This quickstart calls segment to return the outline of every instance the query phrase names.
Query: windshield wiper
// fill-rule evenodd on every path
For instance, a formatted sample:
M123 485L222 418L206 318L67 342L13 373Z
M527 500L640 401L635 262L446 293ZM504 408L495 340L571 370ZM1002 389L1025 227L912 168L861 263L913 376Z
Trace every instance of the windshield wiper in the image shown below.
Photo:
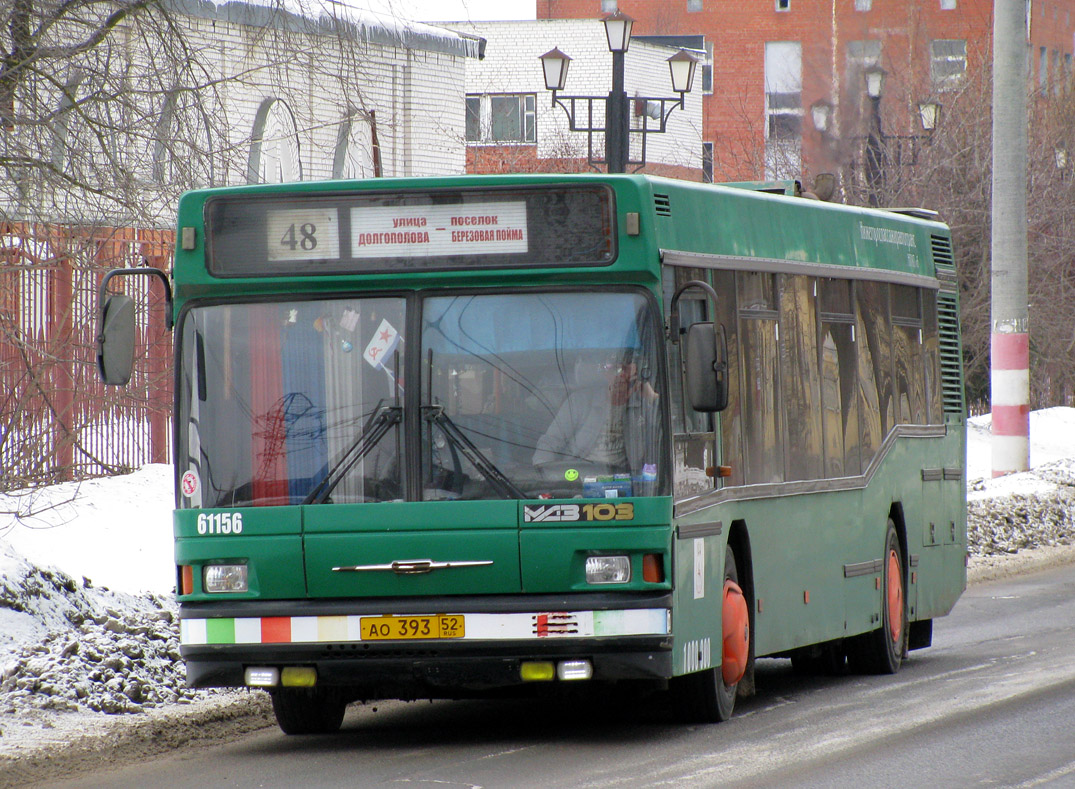
M528 498L504 473L477 448L447 415L441 405L427 405L422 407L423 418L440 427L445 436L467 459L475 467L486 477L499 495L507 499L523 499Z
M375 447L388 431L402 419L402 406L387 406L381 407L382 399L360 431L353 443L324 477L302 501L302 505L323 503L341 481L346 477L353 467Z

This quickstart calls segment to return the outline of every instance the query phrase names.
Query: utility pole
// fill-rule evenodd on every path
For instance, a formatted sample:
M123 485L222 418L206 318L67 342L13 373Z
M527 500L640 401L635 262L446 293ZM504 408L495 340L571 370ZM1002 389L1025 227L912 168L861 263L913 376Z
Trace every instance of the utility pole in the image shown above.
M1026 188L1027 152L1026 1L1022 0L994 0L991 283L991 365L992 473L994 477L1029 469L1029 347L1027 264L1027 209Z

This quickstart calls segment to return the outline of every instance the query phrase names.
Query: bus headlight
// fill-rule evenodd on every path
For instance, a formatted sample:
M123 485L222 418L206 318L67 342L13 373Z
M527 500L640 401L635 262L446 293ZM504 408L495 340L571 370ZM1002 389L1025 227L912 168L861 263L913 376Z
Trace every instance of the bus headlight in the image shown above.
M248 566L244 564L205 565L203 572L203 590L208 593L242 593L249 591L248 576Z
M631 569L630 556L591 556L586 558L585 573L587 582L591 584L616 584L629 583L631 576Z

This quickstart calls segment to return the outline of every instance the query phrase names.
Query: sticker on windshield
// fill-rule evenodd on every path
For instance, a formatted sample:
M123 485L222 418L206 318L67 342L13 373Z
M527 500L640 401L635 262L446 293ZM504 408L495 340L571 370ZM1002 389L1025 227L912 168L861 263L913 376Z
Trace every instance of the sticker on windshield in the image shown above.
M399 332L384 318L363 353L365 360L376 369L384 368L385 363L392 355L400 341Z
M184 496L189 497L196 495L200 487L200 481L197 474L193 470L188 470L182 475L181 482L181 488Z
M572 482L577 480L579 476L578 470L574 469L567 469L564 474L565 479Z

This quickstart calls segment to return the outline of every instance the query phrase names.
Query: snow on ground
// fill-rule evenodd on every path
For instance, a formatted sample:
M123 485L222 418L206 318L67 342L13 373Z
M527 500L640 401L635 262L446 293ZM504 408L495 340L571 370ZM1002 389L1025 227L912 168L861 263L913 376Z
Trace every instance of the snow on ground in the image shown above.
M967 469L968 489L968 548L973 556L981 557L980 563L996 564L995 557L1012 555L1021 550L1045 548L1075 544L1075 409L1058 407L1032 412L1030 422L1031 438L1030 471L992 479L990 437L991 416L972 417L969 424Z
M28 764L55 754L90 731L99 737L143 722L148 740L171 736L189 722L223 721L231 728L265 725L267 713L263 695L236 691L195 691L184 687L182 663L179 657L172 552L172 475L170 466L152 465L126 476L57 485L28 495L0 495L0 786L23 784ZM989 416L971 418L968 439L968 543L972 556L972 573L1025 564L1027 557L1051 551L1062 561L1075 560L1075 408L1051 408L1031 414L1031 471L991 480Z

